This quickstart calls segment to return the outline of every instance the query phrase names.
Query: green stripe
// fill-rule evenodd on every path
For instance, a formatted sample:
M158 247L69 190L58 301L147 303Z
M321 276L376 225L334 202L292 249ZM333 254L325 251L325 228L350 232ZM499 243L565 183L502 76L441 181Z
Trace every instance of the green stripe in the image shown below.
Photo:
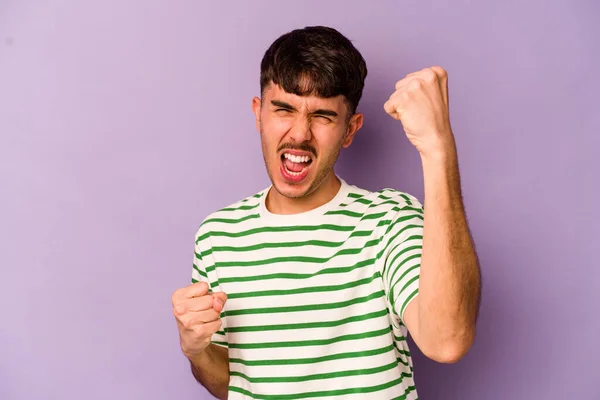
M404 216L398 218L391 224L388 227L384 235L388 235L391 230L398 224L414 218L418 218L419 219L424 220L424 217L418 214L412 214ZM417 224L410 224L402 227L402 231L408 228L408 227L417 228L423 228L423 224L415 225Z
M395 267L391 278L387 282L391 283L390 293L398 282L402 281L402 280L407 274L415 269L420 267L420 262L404 270L398 278L399 279L393 279L398 271L402 270L402 266L408 262L412 260L421 258L421 254L416 254L406 258L401 261L399 265Z
M217 236L237 238L251 235L259 233L272 233L291 232L310 231L329 230L333 231L346 232L354 230L356 226L343 226L331 224L323 224L314 226L309 225L291 226L273 227L269 226L251 229L249 230L238 232L214 231L208 232L200 236L196 240L196 244L204 240L210 236Z
M409 215L403 216L396 219L387 229L385 233L385 235L389 234L390 231L399 223L416 218L423 220L424 220L424 217L420 215L416 214L411 214ZM414 228L423 228L422 224L417 225L413 224L410 224L403 227L401 231L403 231L409 227ZM395 238L398 234L397 232L393 238Z
M396 349L399 353L400 354L405 355L403 356L411 357L411 356L410 352L399 348L397 345L396 341L395 343Z
M401 246L412 240L417 240L422 241L423 239L423 235L412 235L400 242L396 243L396 245L389 251L389 255L393 254L396 249ZM396 255L392 260L391 264L392 263L397 259L398 255ZM417 247L422 248L422 245L419 245L415 246L411 246L413 247ZM406 250L402 250L399 254L403 254Z
M393 236L389 238L387 243L378 255L378 258L383 254L392 243L396 243L395 241L397 238L399 236L407 230L412 229L418 229L422 230L424 226L420 225L409 224L404 226L397 232ZM398 219L388 227L384 236L386 236L398 223L403 222Z
M233 283L255 281L273 279L308 279L320 275L342 273L346 273L356 269L371 265L375 263L375 259L374 258L362 261L348 267L334 267L321 270L311 274L291 273L277 273L253 276L220 278L220 283ZM206 269L208 271L210 267Z
M372 203L372 201L367 199L361 198L357 198L352 202L368 205Z
M361 218L361 221L365 220L369 220L381 218L387 214L387 211L378 213L364 215L364 213L357 212L348 210L333 210L335 211L330 211L325 214L326 215L342 215L355 218Z
M398 358L397 359L398 363L399 363L407 367L410 367L410 364L406 361L402 360L404 359ZM412 372L412 369L411 370Z
M260 218L260 214L251 214L244 217L236 219L222 218L214 218L208 219L204 221L203 225L210 223L216 222L223 223L231 224L235 224L246 221L247 220L253 219Z
M342 215L350 217L362 217L363 213L351 211L342 209L343 210L335 210L325 213L325 215Z
M229 391L237 392L256 399L271 400L280 400L322 397L337 396L360 393L371 393L387 389L401 383L403 379L403 375L398 378L385 384L366 387L350 388L334 390L309 392L289 394L284 395L282 394L271 395L265 394L255 394L245 389L234 386L229 387ZM415 390L414 386L410 386L406 391L404 395L396 398L396 400L404 400L410 391Z
M420 262L414 265L407 269L403 270L402 274L396 279L394 279L394 277L398 271L402 270L402 266L410 261L415 259L419 259L423 256L419 253L407 257L402 260L395 268L391 278L388 282L395 282L400 281L411 271L416 268L420 267Z
M229 211L236 211L247 210L251 210L258 207L261 204L259 203L258 203L254 205L242 205L238 207L231 207L223 208L218 212Z
M398 353L401 355L402 355L407 358L407 360L411 357L409 352L403 350L398 347L398 342L393 342L393 345ZM411 367L409 362L407 361L405 361L400 358L397 358L398 361L402 364L406 366L411 368L411 372L412 371L412 367Z
M206 272L202 270L197 266L194 263L193 265L193 269L201 276L205 278L208 278L208 276Z
M347 197L355 199L363 198L365 194L362 194L350 192L350 193L347 194Z
M385 272L390 270L386 267L393 265L400 256L410 251L415 250L422 249L422 245L417 245L415 246L410 246L402 250L394 257L393 257L391 261L385 261L382 272L382 276L387 277ZM406 243L402 242L396 245L390 252L389 254L392 254L394 250ZM411 240L416 237L422 238L422 236L416 236L416 235L408 239L405 241ZM420 257L422 252L419 252Z
M270 290L250 292L232 293L228 296L229 299L233 299L268 296L278 296L299 294L308 293L331 292L359 286L371 283L374 280L381 277L379 271L376 271L374 275L370 277L343 284L337 285L322 286L304 287L295 289L279 290Z
M229 348L250 349L281 348L293 347L316 346L330 345L331 344L344 341L358 340L390 334L390 328L388 327L378 330L355 334L350 334L326 339L322 339L299 341L268 342L254 343L229 343Z
M366 199L362 198L358 198L348 204L340 204L340 207L346 207L350 205L350 204L359 203L366 205L369 205L369 208L372 208L380 206L380 205L389 204L399 205L399 203L395 201L391 200L386 201L384 202L373 204L373 201L371 200Z
M387 371L398 366L397 362L394 359L394 362L379 367L341 371L327 373L323 373L301 376L273 377L251 377L241 372L233 371L230 372L230 376L238 376L252 383L282 383L303 382L316 380L340 378L350 376L371 375ZM403 376L409 377L413 376L411 374L403 373Z
M284 262L300 262L320 264L326 263L339 256L360 254L363 250L377 245L381 240L381 238L371 240L365 243L363 247L343 249L328 257L291 256L277 257L262 260L244 261L239 261L217 262L215 266L222 267L242 267L259 266Z
M353 358L367 357L375 355L384 354L393 350L395 345L391 344L390 345L380 348L372 350L353 352L341 353L312 358L286 359L245 360L240 358L229 358L230 363L236 363L248 366L272 366L289 365L312 364L329 361ZM404 363L403 361L399 360L400 362Z
M254 314L284 313L293 312L312 311L333 309L347 307L347 306L367 302L371 300L385 296L385 292L381 290L369 295L355 298L345 301L332 303L314 304L295 306L261 308L245 309L237 309L225 311L225 316L247 315Z
M216 246L211 249L215 252L221 252L225 251L238 252L246 252L265 249L268 248L288 248L308 246L329 247L339 247L344 244L344 241L338 242L334 242L319 240L306 240L308 241L294 242L278 242L262 243L246 246ZM204 253L202 253L203 257Z
M385 201L371 205L370 208L373 208L384 205L393 205L396 207L391 208L390 211L397 211L396 208L401 204L394 200L385 200Z
M421 208L417 208L409 206L405 206L401 208L394 207L398 209L394 211L411 211L416 212L420 214L424 214L424 210Z
M355 218L360 218L361 221L381 218L387 214L387 211L378 213L364 215L366 214L358 212L347 210L335 210L333 211L329 211L324 215L342 215Z
M209 282L210 289L214 289L214 288L219 286L218 282ZM192 277L191 280L191 282L192 284L200 282L200 280L198 280Z
M362 218L361 219L362 221L366 220L377 219L382 217L386 215L387 214L387 210L386 212L382 212L374 214L370 214L366 215Z
M261 250L267 248L285 248L311 246L326 247L341 247L349 238L358 237L367 237L372 235L374 230L361 230L352 232L347 240L335 242L320 240L311 240L295 242L275 242L261 243L245 246L216 246L195 255L199 258L205 257L215 252L223 252L227 251L234 252L244 252ZM383 226L392 222L388 220L382 220L377 226Z
M254 194L254 195L247 198L241 201L241 203L247 202L251 200L261 198L265 193L266 192L262 192L260 193Z
M400 310L401 314L402 315L405 309L408 304L412 299L414 297L418 294L419 289L417 288L408 296L402 305Z
M424 214L423 209L419 208L412 207L407 205L402 206L404 207L393 206L395 207L391 208L391 211L399 212L400 211L409 211L416 212L420 214Z
M413 385L408 387L407 388L404 394L394 398L391 400L405 400L408 395L411 394L409 393L413 391L417 388Z
M335 327L349 323L363 321L388 315L387 309L385 309L380 311L368 313L367 314L349 317L340 320L328 321L287 324L271 325L249 326L230 327L225 329L228 333L251 332L282 330L294 330L299 329L320 328Z
M409 280L400 290L398 294L402 294L407 287L414 282L419 279L419 275L417 275ZM393 295L395 287L400 281L399 279L397 282L393 284L392 288L390 290L389 296L389 300L391 304L395 304L396 299L393 298Z
M407 195L403 193L399 193L400 197L401 197L405 200L408 205L412 205L412 201L411 200Z

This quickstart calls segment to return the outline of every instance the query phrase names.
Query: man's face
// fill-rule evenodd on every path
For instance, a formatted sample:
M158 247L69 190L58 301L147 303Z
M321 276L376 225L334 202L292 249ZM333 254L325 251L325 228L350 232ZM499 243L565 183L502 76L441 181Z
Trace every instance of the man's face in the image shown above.
M253 110L256 116L257 128L261 135L262 149L267 171L274 188L282 195L289 198L299 198L312 194L333 172L333 168L342 147L349 147L356 132L362 124L362 114L355 114L349 117L349 108L343 96L324 98L313 96L299 96L285 92L280 86L271 84L264 90L262 100L256 97L253 100Z

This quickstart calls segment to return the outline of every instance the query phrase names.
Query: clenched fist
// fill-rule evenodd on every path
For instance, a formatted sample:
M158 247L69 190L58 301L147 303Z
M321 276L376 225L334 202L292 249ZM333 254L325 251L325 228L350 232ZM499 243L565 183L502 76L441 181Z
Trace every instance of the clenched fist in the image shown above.
M442 67L435 66L409 74L404 78L396 83L395 91L384 105L385 111L394 118L401 121L408 139L418 150L422 155L446 149L454 145L452 131L450 126L448 92L448 77L446 72Z
M197 356L210 344L212 335L219 330L222 324L220 317L221 312L227 299L227 295L223 292L208 293L208 284L204 282L198 282L175 291L172 297L173 311L177 321L180 337L180 341L183 352L190 360Z

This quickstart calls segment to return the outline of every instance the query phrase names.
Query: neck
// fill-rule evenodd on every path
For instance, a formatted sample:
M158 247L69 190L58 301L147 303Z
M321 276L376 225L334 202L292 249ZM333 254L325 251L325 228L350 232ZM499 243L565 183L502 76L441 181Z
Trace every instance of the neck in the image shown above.
M340 189L342 183L332 171L328 176L315 190L304 196L297 198L289 198L282 195L276 190L269 190L265 203L268 210L274 214L286 214L284 215L303 213L319 207L331 201L336 195Z

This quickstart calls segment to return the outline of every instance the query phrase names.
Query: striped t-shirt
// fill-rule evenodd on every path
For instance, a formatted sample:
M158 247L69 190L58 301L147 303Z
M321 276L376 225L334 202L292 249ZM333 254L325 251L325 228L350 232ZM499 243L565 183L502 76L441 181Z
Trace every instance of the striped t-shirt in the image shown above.
M265 208L265 198L270 188L212 214L204 220L196 235L192 282L207 281L213 291L224 291L229 297L222 313L223 327L212 338L213 343L228 347L230 371L229 399L295 399L310 398L343 399L416 399L412 363L406 339L407 330L401 317L406 307L418 292L423 229L423 207L415 197L392 189L371 192L348 184L342 180L340 191L330 202L311 211L290 215L274 215Z

